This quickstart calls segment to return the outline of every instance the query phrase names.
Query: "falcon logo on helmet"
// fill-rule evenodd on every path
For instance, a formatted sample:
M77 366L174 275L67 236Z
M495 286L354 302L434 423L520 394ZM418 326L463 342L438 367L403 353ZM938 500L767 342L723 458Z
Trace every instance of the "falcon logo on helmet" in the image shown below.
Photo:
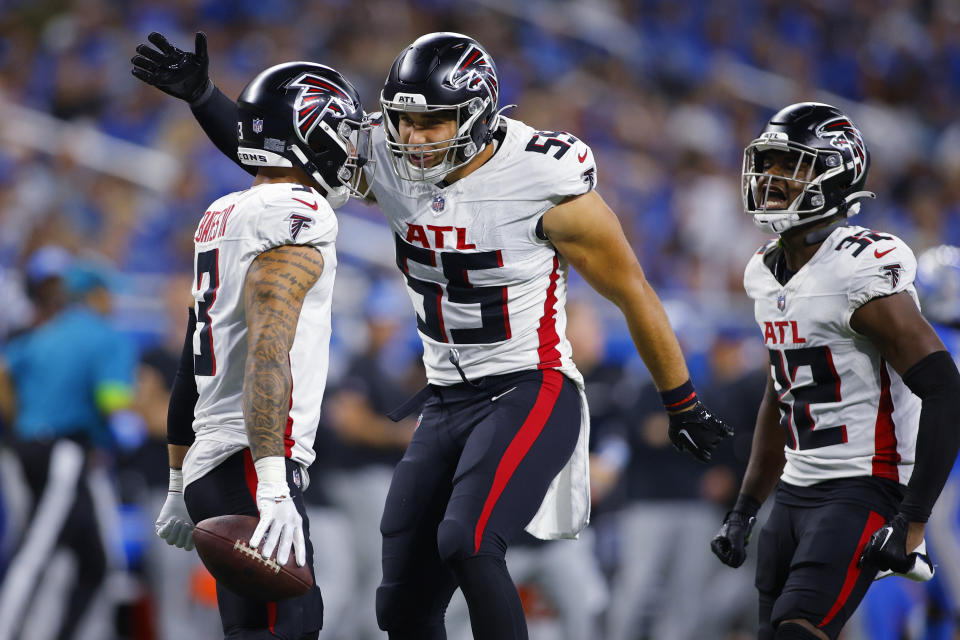
M306 143L312 131L328 112L337 117L343 118L346 114L355 112L358 108L343 88L339 87L334 83L310 73L304 73L287 84L287 88L299 88L300 92L294 103L294 111L295 127L300 139Z
M816 135L829 141L831 145L840 150L849 150L854 170L853 182L859 181L866 169L866 146L861 133L846 117L838 117L823 123L816 129Z
M486 90L493 104L497 104L499 88L495 70L490 62L488 54L481 48L475 44L471 44L462 55L456 66L452 69L446 81L451 87L458 88L465 87L473 91Z

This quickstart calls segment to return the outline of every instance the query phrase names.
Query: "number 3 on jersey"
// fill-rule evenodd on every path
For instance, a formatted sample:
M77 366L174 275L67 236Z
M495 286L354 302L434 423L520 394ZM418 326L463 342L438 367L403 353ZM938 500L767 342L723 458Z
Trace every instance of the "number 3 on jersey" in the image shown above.
M811 414L811 406L815 404L841 402L841 381L836 371L829 346L782 350L770 349L769 354L775 380L779 390L778 397L781 414L781 424L787 434L789 447L795 450L808 450L847 442L846 425L830 426L816 424ZM809 376L800 374L800 369L809 367ZM788 395L793 399L786 399Z
M212 329L209 311L215 301L219 284L218 259L218 248L198 253L196 260L196 292L203 296L198 298L197 309L197 326L196 330L199 334L199 353L194 352L194 375L209 376L216 375L216 359L214 354ZM204 278L206 274L206 288L201 289L204 285Z
M423 296L424 317L417 316L418 329L425 335L439 342L452 342L456 344L487 344L510 339L511 334L507 304L507 288L500 286L475 286L469 280L469 270L495 269L503 266L501 251L490 251L470 253L450 252L438 252L408 244L395 234L396 255L397 265L405 275L409 288ZM448 340L442 306L444 285L415 278L410 275L408 261L440 269L447 280L447 300L452 303L480 305L481 327L450 328Z

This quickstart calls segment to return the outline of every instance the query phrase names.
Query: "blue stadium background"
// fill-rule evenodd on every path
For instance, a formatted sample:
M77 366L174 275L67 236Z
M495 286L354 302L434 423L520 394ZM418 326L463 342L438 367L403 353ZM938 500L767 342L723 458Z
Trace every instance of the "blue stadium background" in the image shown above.
M606 0L565 1L328 0L223 0L47 1L0 0L0 321L0 340L30 323L31 309L22 291L24 265L36 248L59 244L96 269L113 293L112 321L144 352L179 349L191 270L193 231L207 204L225 192L245 189L251 180L207 141L184 104L132 78L128 59L150 31L161 31L180 47L191 48L195 29L209 34L212 79L231 97L260 69L286 60L313 60L334 66L356 83L367 110L374 111L385 72L400 49L425 31L450 30L470 34L488 47L501 73L502 103L519 105L508 114L544 130L568 130L592 146L599 165L599 191L619 216L649 278L661 296L688 355L695 380L710 379L719 347L738 376L757 369L765 359L741 285L743 264L764 238L742 212L738 182L743 148L773 111L791 102L817 99L846 109L864 133L874 161L867 186L879 195L854 222L898 234L919 253L931 245L960 244L960 8L956 0L729 0ZM383 350L399 370L408 368L420 349L406 298L395 275L387 227L376 209L352 202L342 210L332 363L334 384L352 354L365 350L370 336L363 321L372 315L392 317L401 328ZM166 476L162 457L129 459L146 441L159 439L166 406L145 391L117 432L120 483L153 481L129 475L129 467L141 467L144 476ZM605 332L603 359L640 383L647 380L619 314L574 277L571 298L595 305ZM127 559L136 568L152 543L152 517L142 493L121 490L126 502L121 519ZM140 612L115 625L120 637L150 637ZM148 598L157 588L148 572L130 571L125 578ZM548 606L541 635L550 638Z

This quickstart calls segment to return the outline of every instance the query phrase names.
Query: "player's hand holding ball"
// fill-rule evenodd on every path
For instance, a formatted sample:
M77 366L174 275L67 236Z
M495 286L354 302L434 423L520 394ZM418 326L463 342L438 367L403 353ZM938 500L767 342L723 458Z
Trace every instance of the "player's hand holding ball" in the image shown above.
M258 479L256 501L260 516L259 522L250 540L250 546L257 549L263 541L261 552L264 557L271 558L276 550L276 561L281 565L286 565L292 546L297 565L303 567L306 563L306 550L301 517L293 501L286 479L285 459L280 456L272 456L259 459L255 463Z

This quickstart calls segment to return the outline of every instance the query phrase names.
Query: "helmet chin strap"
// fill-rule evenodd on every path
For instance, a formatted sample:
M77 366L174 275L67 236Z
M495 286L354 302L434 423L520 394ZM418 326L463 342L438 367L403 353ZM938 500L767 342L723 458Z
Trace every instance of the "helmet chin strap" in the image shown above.
M845 217L840 217L831 223L813 230L808 233L804 236L804 243L808 246L818 244L824 240L839 227L847 225Z
M349 199L349 190L343 186L331 187L323 178L312 161L308 159L304 152L298 146L294 145L290 148L293 153L299 160L302 168L324 191L324 197L332 209L336 209L344 205Z
M847 226L847 219L859 213L860 209L860 200L868 198L875 198L876 196L873 192L866 191L862 191L849 194L835 210L823 219L829 219L830 216L839 216L836 220L831 223L813 230L808 233L804 236L804 241L807 246L820 243L824 240L839 227L843 226Z

